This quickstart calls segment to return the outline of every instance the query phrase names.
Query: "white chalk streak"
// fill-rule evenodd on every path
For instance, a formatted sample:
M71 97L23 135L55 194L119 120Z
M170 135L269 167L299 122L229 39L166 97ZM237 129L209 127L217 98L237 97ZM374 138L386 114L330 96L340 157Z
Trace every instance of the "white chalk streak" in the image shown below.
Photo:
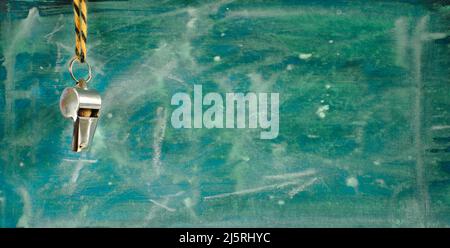
M80 159L63 159L64 161L71 162L81 162L79 161L86 163L95 163L98 161L96 160L92 160L84 159L78 160Z
M166 124L167 112L163 107L159 107L157 110L157 125L155 130L153 134L154 138L154 141L152 146L153 150L153 158L152 160L153 164L153 168L157 176L158 175L159 175L161 171L162 163L161 161L162 145L165 136Z
M150 203L151 202L156 205L170 212L175 212L176 210L177 209L171 208L165 205L154 200L150 199Z
M434 125L436 126L432 126L431 129L432 130L439 130L450 129L450 125Z
M305 183L297 187L296 187L290 191L289 192L288 194L290 198L292 198L299 193L302 192L308 187L312 185L319 180L317 179L319 178L313 178Z
M316 174L316 170L312 169L310 169L300 172L292 173L277 175L266 176L263 178L270 179L280 180L283 179L291 179L298 178L302 177L309 176Z
M227 193L220 194L204 197L204 200L209 200L218 198L222 198L232 196L250 194L268 190L275 189L280 189L289 186L299 184L299 182L297 181L291 181L289 182L275 184L249 189Z

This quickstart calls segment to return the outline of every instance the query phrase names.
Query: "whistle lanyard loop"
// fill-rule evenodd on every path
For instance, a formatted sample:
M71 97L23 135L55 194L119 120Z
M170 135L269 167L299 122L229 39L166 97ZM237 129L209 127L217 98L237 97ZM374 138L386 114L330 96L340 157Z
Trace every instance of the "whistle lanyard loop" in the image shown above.
M84 83L91 81L92 75L90 64L86 62L87 53L86 43L87 39L87 0L73 0L74 21L75 27L75 56L70 60L69 65L69 72L74 81L78 84L81 80ZM82 64L86 64L88 69L88 75L86 79L79 79L74 75L73 70L73 66L76 61Z

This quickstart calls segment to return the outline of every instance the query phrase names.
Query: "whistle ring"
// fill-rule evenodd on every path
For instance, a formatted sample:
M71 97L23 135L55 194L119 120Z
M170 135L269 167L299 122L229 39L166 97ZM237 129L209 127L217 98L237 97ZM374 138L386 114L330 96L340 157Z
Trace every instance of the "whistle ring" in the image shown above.
M74 81L78 83L81 80L76 78L73 72L73 66L75 62L76 61L80 62L78 58L76 56L72 58L69 63L69 70L70 74ZM87 83L91 80L92 76L92 74L91 67L87 61L86 61L81 64L86 64L88 68L88 76L84 81Z

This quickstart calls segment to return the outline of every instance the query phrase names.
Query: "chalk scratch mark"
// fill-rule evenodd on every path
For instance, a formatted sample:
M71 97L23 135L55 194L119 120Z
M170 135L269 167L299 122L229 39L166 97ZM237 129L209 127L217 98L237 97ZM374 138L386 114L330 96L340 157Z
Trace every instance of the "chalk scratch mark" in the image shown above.
M316 170L312 169L310 169L300 172L277 175L272 175L263 177L266 179L279 180L293 179L310 176L316 174Z
M304 190L318 181L318 178L316 177L299 186L292 189L288 194L291 199L296 195L301 192L306 191Z
M236 196L250 194L256 193L269 190L280 189L293 185L296 185L300 183L297 181L289 181L289 182L273 184L265 186L249 189L227 193L220 194L209 196L204 197L204 200L208 200L232 196Z
M168 206L162 203L160 203L152 199L148 200L151 202L157 206L158 206L170 212L175 212L176 210L176 209L168 207Z

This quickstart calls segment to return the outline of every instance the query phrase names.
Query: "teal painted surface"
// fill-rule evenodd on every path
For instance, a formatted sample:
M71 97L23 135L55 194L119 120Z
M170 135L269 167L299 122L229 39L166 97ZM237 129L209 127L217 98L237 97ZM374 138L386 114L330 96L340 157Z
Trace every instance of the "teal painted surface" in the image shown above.
M67 63L73 54L74 47L72 9L65 1L1 1L0 6L1 37L0 72L0 135L1 140L0 201L0 225L4 227L85 226L327 226L388 226L450 226L450 134L449 29L450 7L441 4L416 1L217 1L200 2L172 1L137 1L89 2L88 59L94 69L92 84L103 95L103 111L92 149L83 155L70 152L72 124L59 114L58 98L64 88L73 84L67 71ZM192 92L194 84L202 84L205 92L280 92L280 135L274 140L258 140L259 130L241 129L173 129L169 119L174 108L169 100L175 92Z

